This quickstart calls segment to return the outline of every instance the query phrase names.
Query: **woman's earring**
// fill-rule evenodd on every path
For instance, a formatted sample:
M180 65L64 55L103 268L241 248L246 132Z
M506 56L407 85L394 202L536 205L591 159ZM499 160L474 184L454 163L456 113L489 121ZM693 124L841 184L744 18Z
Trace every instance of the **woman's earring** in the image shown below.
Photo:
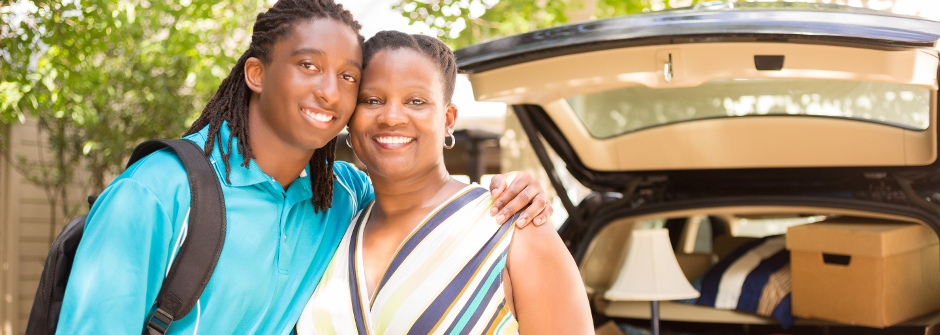
M348 147L352 148L353 147L351 141L350 137L351 138L350 134L347 134L345 141Z
M445 149L451 149L455 146L456 142L456 139L453 134L449 132L447 137L445 137L444 146ZM449 137L451 140L451 144L448 145L447 142L447 138Z

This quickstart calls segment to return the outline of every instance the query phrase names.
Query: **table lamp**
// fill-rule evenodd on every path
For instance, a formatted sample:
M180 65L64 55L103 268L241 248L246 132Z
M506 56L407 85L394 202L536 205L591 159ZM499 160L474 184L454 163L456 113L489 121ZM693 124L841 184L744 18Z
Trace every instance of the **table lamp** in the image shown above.
M611 301L651 301L651 330L654 335L659 335L659 301L697 298L701 294L693 288L686 278L678 264L672 249L667 229L653 229L651 230L637 230L633 231L626 260L613 286L605 293L604 298Z

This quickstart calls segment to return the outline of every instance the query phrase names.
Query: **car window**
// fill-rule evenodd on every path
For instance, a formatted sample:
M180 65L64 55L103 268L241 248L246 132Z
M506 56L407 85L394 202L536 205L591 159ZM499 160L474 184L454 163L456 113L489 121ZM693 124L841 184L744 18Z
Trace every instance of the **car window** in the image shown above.
M913 130L923 130L929 127L931 92L929 88L902 84L856 81L807 79L763 79L719 79L706 82L696 87L654 89L640 85L570 97L567 101L587 130L594 138L607 138L646 128L678 122L703 119L742 116L782 115L836 117L876 122Z
M785 234L788 227L818 222L825 220L829 217L825 215L813 215L809 216L780 217L776 218L740 218L732 222L732 230L735 236L750 237L759 238L768 236Z

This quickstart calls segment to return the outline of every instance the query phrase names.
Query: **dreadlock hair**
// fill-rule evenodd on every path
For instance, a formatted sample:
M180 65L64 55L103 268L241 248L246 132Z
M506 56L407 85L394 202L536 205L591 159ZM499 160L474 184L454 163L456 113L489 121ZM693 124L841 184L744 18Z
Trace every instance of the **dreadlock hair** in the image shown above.
M457 73L457 67L454 53L446 44L437 38L418 34L412 35L397 31L381 31L366 41L363 50L363 68L367 67L372 57L382 50L395 50L405 48L414 50L425 55L438 65L443 85L445 101L450 102L454 92Z
M247 51L241 56L230 73L222 82L217 92L209 101L199 117L191 126L186 135L195 133L208 125L208 136L203 149L207 156L211 155L213 146L217 143L226 168L226 180L228 180L231 169L229 162L232 148L233 138L238 138L238 151L244 158L241 165L247 167L253 155L249 139L248 124L248 105L252 92L246 84L244 68L247 60L253 56L265 63L271 62L270 53L275 43L290 32L293 24L302 20L317 19L333 19L341 22L350 27L358 36L360 46L364 44L362 36L358 34L361 26L341 4L337 4L332 0L280 0L266 12L258 14L253 29L251 41ZM335 159L335 148L337 140L335 137L323 147L315 150L310 162L310 178L313 195L312 201L316 213L331 208L334 173L332 169ZM219 131L223 121L227 121L232 134L224 148Z

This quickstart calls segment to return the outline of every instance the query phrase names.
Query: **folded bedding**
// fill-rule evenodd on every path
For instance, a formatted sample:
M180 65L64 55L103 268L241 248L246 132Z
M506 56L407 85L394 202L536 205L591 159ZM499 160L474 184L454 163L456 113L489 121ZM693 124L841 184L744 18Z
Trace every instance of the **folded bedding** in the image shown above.
M784 329L790 327L794 320L791 310L790 295L791 290L790 275L790 253L785 247L785 236L779 235L754 240L741 245L729 253L706 271L691 284L702 293L698 299L687 300L686 302L728 310L739 310L776 318Z

